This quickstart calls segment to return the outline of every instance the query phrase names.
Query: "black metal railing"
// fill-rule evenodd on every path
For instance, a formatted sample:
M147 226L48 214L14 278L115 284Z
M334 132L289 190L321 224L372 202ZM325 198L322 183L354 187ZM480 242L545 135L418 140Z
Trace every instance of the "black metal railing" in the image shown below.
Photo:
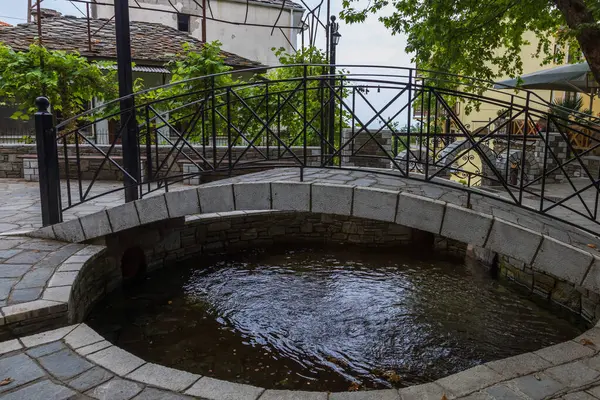
M245 70L245 75L258 74L243 81L229 79L232 73L223 73L171 84L135 94L135 107L119 111L119 99L61 123L55 129L63 190L62 211L123 188L100 190L97 183L109 169L113 178L128 181L136 187L138 198L189 179L220 173L230 174L275 167L376 168L380 173L420 180L489 196L573 223L567 214L576 215L597 224L600 175L600 163L596 158L600 141L600 127L585 115L573 113L567 118L549 113L549 104L532 92L492 89L489 83L448 74L405 68L370 66L338 66L338 74L331 76L327 65L296 65L277 68L294 73L276 75L288 77L274 80L257 75L265 70ZM121 115L136 119L139 157L136 161L143 171L137 176L126 168L120 144L123 128L118 127ZM109 125L114 128L107 145L95 144L86 132L103 130ZM468 108L493 110L493 116L470 126Z

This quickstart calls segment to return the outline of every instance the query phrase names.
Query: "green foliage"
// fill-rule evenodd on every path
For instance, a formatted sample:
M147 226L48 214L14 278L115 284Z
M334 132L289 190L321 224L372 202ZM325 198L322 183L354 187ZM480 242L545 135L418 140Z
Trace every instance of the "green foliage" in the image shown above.
M116 79L116 70L102 70L100 62L90 62L76 52L52 51L33 43L27 51L15 51L8 46L0 44L0 94L1 104L14 106L18 109L11 117L15 119L27 120L36 110L34 103L36 97L44 95L49 99L53 110L64 119L74 116L84 111L89 103L93 98L106 99L115 97L117 92Z
M585 121L586 117L591 115L592 111L588 109L583 109L583 98L579 96L566 96L566 97L553 100L549 112L558 116L565 120L573 119L580 122Z
M540 63L561 62L568 56L567 48L572 57L570 62L579 61L581 52L575 36L576 31L565 28L565 20L553 1L543 0L529 0L525 1L505 0L484 1L474 0L371 0L365 8L357 6L358 0L343 0L342 19L349 23L361 23L372 13L394 34L407 34L407 52L413 54L413 60L419 68L453 73L485 80L494 80L506 76L518 76L523 73L522 48L528 43L524 38L524 32L533 32L539 41L536 53L524 56L539 57ZM600 13L597 1L586 0L585 3L597 19Z

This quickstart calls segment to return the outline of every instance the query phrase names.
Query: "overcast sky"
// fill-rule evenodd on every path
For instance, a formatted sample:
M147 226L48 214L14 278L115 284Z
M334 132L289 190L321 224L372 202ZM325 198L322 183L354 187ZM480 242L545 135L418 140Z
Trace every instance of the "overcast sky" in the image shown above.
M363 24L346 25L341 21L339 31L342 36L337 50L337 64L385 65L411 67L410 56L404 52L406 42L404 36L400 35L392 36L386 28L372 16ZM26 23L27 0L0 0L0 20L13 24ZM84 16L76 7L85 12L85 5L80 3L72 3L67 0L43 0L43 7L57 10L66 15ZM382 108L393 94L382 91L382 93L369 93L368 100L373 103L376 108ZM368 105L357 104L357 108L364 110L362 118L367 120L371 117ZM341 0L332 0L332 12L336 15L340 12ZM387 118L392 117L395 112L391 109L383 115ZM309 4L317 4L317 0L304 0ZM400 125L405 125L407 121L400 121ZM323 38L323 32L318 33ZM297 42L300 44L300 37Z

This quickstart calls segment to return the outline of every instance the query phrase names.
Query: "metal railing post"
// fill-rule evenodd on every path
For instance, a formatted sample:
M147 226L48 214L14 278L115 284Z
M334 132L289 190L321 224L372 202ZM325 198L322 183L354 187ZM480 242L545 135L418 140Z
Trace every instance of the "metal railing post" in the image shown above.
M58 223L62 221L62 214L60 196L60 184L58 154L56 138L56 133L53 122L53 116L48 110L50 104L48 99L44 97L38 97L35 103L38 109L35 115L36 142L39 176L40 195L43 227Z

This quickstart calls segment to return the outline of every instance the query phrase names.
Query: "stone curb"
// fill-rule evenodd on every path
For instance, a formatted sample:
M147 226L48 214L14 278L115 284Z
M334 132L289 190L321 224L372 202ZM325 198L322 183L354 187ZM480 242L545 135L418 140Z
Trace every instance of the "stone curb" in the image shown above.
M598 378L600 374L600 365L597 360L600 349L600 328L596 326L574 339L533 352L483 364L429 383L397 389L331 393L268 389L211 378L147 362L120 348L112 345L85 324L81 323L0 343L0 356L8 355L60 341L84 359L92 367L99 366L111 371L120 378L181 394L185 394L213 400L376 400L402 400L439 399L445 395L447 399L488 398L488 394L502 392L510 398L525 398L531 384L553 384L552 397L573 390L573 383L566 378L572 370Z

